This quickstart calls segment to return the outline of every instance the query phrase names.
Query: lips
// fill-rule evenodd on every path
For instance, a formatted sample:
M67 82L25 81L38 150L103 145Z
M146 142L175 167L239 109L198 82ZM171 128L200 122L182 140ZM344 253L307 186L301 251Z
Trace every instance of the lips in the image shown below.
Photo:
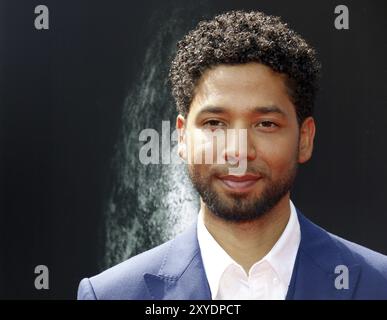
M220 176L219 179L227 189L229 189L235 192L246 192L250 191L261 177L256 175L249 175L237 176L231 175L227 175L225 176Z

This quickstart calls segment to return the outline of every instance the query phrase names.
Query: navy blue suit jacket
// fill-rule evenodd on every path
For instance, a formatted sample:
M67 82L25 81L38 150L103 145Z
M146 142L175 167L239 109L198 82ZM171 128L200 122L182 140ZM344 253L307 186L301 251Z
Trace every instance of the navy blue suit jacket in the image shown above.
M301 240L286 299L387 299L387 256L381 254L333 235L314 224L298 212L301 234ZM198 242L195 223L174 239L133 257L118 265L113 267L98 275L91 278L86 278L81 281L78 291L78 299L114 299L147 300L151 299L210 300L211 294L203 265ZM336 266L345 265L348 269L348 288L338 289L335 280L340 274L335 273Z

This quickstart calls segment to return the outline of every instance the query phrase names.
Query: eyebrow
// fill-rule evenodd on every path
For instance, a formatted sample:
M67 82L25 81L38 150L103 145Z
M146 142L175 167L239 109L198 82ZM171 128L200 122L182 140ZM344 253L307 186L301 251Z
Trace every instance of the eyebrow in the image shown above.
M282 109L275 105L269 105L267 106L257 106L251 109L250 112L255 113L264 114L275 113L279 114L283 116L286 116L286 114ZM226 108L219 106L207 106L203 108L203 109L199 111L198 116L208 113L214 114L218 114L229 113L229 112Z

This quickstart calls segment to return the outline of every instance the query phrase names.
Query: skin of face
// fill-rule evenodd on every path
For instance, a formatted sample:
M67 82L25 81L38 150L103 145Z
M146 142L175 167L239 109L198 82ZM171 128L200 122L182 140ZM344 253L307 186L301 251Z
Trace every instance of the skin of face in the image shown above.
M296 109L286 88L286 75L275 72L270 68L257 62L243 64L231 65L219 65L206 70L197 83L187 118L177 115L176 126L179 131L179 146L178 150L180 157L189 163L188 167L191 177L196 176L216 198L223 208L228 208L237 215L247 215L263 196L268 196L271 189L285 183L292 183L296 173L297 165L308 161L312 155L315 130L314 118L308 117L300 125L297 120ZM246 161L247 165L244 175L250 174L257 177L257 181L247 187L231 187L221 179L230 173L230 160ZM239 148L238 135L239 129L244 129L247 139L244 150ZM213 163L197 164L196 159L207 153L212 153ZM218 141L207 132L223 131L229 140ZM280 194L282 198L289 198L289 191L284 194ZM233 133L228 134L228 129L234 129ZM257 214L250 217L259 218Z

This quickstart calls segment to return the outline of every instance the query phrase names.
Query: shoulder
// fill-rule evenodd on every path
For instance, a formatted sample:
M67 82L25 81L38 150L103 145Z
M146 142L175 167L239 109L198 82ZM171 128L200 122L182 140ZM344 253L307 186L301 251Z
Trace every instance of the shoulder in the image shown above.
M329 235L338 247L343 256L350 256L350 261L360 266L360 273L359 282L357 286L357 291L358 295L366 297L379 296L387 297L387 256L363 246L329 233Z
M358 263L363 267L369 268L371 270L378 271L383 274L387 278L387 256L363 246L353 242L349 241L338 236L333 234L329 233L329 235L339 248L352 256L354 260Z
M354 254L354 256L368 264L377 268L387 268L387 256L383 254L353 242L347 240L340 237L336 235L330 234L337 244L341 245L346 248Z
M356 284L354 299L361 299L379 298L387 299L387 256L355 243L342 238L327 231L321 227L315 224L298 212L301 230L301 238L300 249L327 273L336 278L336 271L338 266L343 266L348 268L348 273L350 281Z
M158 280L162 278L177 278L184 272L192 260L197 256L198 250L196 231L196 222L194 222L174 238L154 248L137 255L93 277L83 279L79 285L78 294L78 299L101 299L105 300L109 299L120 300L147 300L152 298L146 283L150 281Z
M329 257L323 255L323 252L329 251L336 252L341 257L340 260L349 264L354 264L359 265L363 269L382 275L387 279L387 256L363 246L345 239L328 231L312 222L299 212L299 218L301 230L301 235L304 240L304 246L308 246L310 250L317 251L315 256Z
M150 298L144 280L144 273L150 273L157 274L161 267L165 256L173 240L170 240L156 247L132 257L125 261L97 275L90 278L86 278L81 281L78 291L78 299L100 299L104 300L109 299L115 300L128 299L134 300L139 299L145 300Z

